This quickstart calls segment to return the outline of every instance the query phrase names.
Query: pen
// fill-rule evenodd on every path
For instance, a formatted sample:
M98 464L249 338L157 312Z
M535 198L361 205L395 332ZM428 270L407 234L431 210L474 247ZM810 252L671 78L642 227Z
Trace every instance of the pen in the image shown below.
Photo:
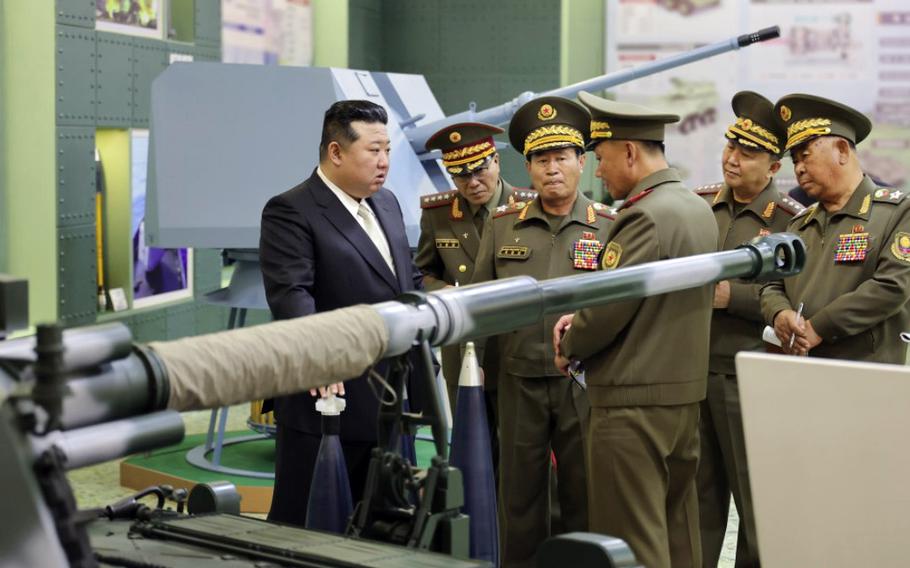
M804 304L803 302L800 302L797 309L796 316L797 323L798 323L802 315ZM789 343L789 348L792 349L795 339L795 333L792 333Z

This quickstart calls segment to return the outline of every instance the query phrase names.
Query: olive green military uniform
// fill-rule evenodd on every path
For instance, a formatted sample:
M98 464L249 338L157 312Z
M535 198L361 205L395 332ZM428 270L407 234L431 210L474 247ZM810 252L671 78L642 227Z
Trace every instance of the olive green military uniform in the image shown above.
M704 398L709 354L709 332L713 286L708 286L586 309L577 312L561 343L561 352L567 358L583 362L592 414L586 439L589 504L589 530L622 538L629 544L639 564L652 568L701 566L697 497L695 483L699 444L698 431L699 401ZM611 228L600 266L607 270L649 262L716 251L717 234L712 212L702 199L684 187L676 169L665 167L646 176L628 191ZM619 103L581 92L577 97L592 112L591 145L596 152L601 144L636 141L641 155L634 164L641 167L654 150L645 150L645 142L663 142L665 124L679 121L679 116L627 103ZM625 167L607 162L600 168Z
M695 481L699 444L698 431L699 401L705 397L712 295L711 285L578 311L560 346L566 357L583 361L592 409L587 439L588 481L590 530L626 539L642 566L655 567L701 566ZM667 168L644 178L631 192L612 226L603 258L603 268L610 269L710 252L716 250L717 234L712 214L703 200L684 187L676 170Z
M809 352L811 356L897 364L905 364L907 346L900 340L899 333L910 329L910 203L905 191L878 187L866 175L842 210L829 214L819 202L791 220L788 230L800 236L806 244L807 260L803 271L796 276L770 283L762 290L761 303L765 321L771 323L780 311L795 308L800 302L804 303L803 314L824 341Z
M473 211L467 201L454 190L421 197L422 214L420 223L421 231L414 263L423 273L425 290L434 291L457 283L464 285L470 283L473 276L475 261L480 242L480 234L485 218L492 216L497 207L531 199L537 195L535 191L514 188L501 179L499 187L489 203ZM461 348L457 345L442 347L442 366L453 414L461 364ZM495 347L492 342L487 342L488 359L483 353L479 358L485 371L484 389L494 397L496 388Z
M899 364L905 364L906 348L898 335L910 327L910 200L903 190L877 187L868 176L864 176L843 208L829 213L820 201L790 221L788 230L803 238L807 251L806 265L800 274L781 281L772 282L762 289L761 301L763 316L771 325L778 312L804 304L803 315L822 339L821 343L809 351L810 356ZM857 111L838 102L806 94L793 94L781 98L774 108L787 128L786 150L796 151L817 136L839 136L858 144L870 133L872 127L869 119Z
M735 500L739 522L735 565L739 567L756 567L760 565L750 487L734 358L737 352L761 350L763 322L759 298L761 284L730 280L728 307L713 309L707 397L701 404L700 421L700 457L697 478L703 563L706 568L715 568L719 561L728 522L731 489ZM695 189L712 207L718 227L718 250L731 250L753 238L785 230L790 219L805 208L788 197L780 195L772 179L749 203L737 202L731 187L722 183ZM743 174L739 167L760 168L762 163L750 160L763 152L769 156L767 173L773 175L773 164L779 159L787 133L775 116L772 102L760 94L750 91L740 91L733 96L731 104L736 120L726 128L725 136L729 141L723 157L724 167L733 167L733 172ZM744 192L758 189L743 187Z
M538 545L549 535L548 462L551 447L556 457L558 472L558 493L562 523L566 531L585 531L588 523L582 420L588 413L587 401L581 388L563 377L555 366L551 335L557 316L547 316L542 322L499 337L501 354L499 392L501 451L500 463L501 549L504 566L532 562ZM597 269L597 254L603 246L611 218L608 207L588 199L579 192L571 212L553 227L538 198L526 205L502 209L485 230L474 274L474 282L524 275L532 276L540 280L580 273Z
M702 401L700 415L701 449L697 480L704 567L716 567L721 553L728 520L731 489L735 499L740 520L736 558L736 566L758 566L757 542L745 450L734 357L737 352L763 350L761 336L764 325L759 300L761 284L730 280L730 304L725 308L713 310L711 329L711 347L706 399ZM803 206L778 192L772 180L749 204L736 203L731 189L724 183L701 187L695 190L713 209L718 228L718 250L731 250L756 237L784 231L793 215L803 211Z

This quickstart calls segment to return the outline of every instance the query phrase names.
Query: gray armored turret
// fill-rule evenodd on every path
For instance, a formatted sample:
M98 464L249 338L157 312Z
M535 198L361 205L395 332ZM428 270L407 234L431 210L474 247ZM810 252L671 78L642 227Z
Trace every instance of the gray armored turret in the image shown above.
M358 374L380 358L393 358L388 382L400 395L403 379L398 373L402 355L415 348L424 354L423 380L432 381L428 348L509 331L533 323L547 314L569 312L582 307L671 292L730 278L770 279L794 275L805 263L804 244L794 235L780 234L758 239L739 249L544 281L516 278L406 297L372 306L360 306L256 327L168 342L134 345L125 327L111 324L62 332L58 326L40 326L38 336L0 344L0 448L5 460L0 472L0 496L10 513L0 520L0 565L53 567L109 565L202 566L484 566L479 562L440 557L434 551L466 556L459 472L446 463L446 431L438 399L420 416L402 415L401 406L380 413L380 438L364 498L346 537L291 528L222 512L225 500L236 512L236 499L217 499L226 489L215 487L194 511L192 492L188 500L191 516L182 514L187 494L162 485L144 492L159 497L155 509L130 498L99 510L79 511L64 473L68 470L175 443L183 437L183 424L177 411L211 407L296 392ZM404 424L430 424L438 452L425 476L417 476L390 449ZM628 552L620 541L597 535L583 535L584 545ZM178 502L178 512L163 509L167 498ZM553 546L571 546L564 539Z
M258 247L260 213L269 197L290 188L309 176L316 165L323 113L336 100L367 99L384 106L389 111L392 165L385 185L399 197L410 242L416 246L419 233L419 195L452 189L450 181L438 162L439 152L426 153L425 144L430 135L448 124L467 121L506 125L519 107L537 96L554 95L572 98L581 90L598 91L779 36L777 26L735 37L633 68L618 71L541 93L526 92L503 104L482 110L472 108L446 118L423 76L331 68L312 68L196 63L170 65L152 84L146 235L150 246L249 249Z

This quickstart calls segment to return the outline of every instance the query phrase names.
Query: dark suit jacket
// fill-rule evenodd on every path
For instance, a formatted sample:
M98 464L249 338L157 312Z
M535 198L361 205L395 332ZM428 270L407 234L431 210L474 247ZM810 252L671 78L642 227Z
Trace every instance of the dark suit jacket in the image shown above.
M363 303L370 304L393 299L402 292L422 288L422 275L413 263L400 207L394 193L384 188L367 199L387 237L397 274L393 274L364 230L314 171L310 178L297 186L269 200L262 213L260 248L260 260L268 303L275 319L287 319ZM379 401L364 377L359 377L345 382L347 406L342 416L341 438L345 440L375 441ZM274 400L276 419L281 425L314 434L321 434L320 415L314 410L315 399L307 392ZM420 398L420 384L411 388L412 408ZM358 345L344 345L338 349L357 349ZM384 367L377 366L378 372L384 372Z

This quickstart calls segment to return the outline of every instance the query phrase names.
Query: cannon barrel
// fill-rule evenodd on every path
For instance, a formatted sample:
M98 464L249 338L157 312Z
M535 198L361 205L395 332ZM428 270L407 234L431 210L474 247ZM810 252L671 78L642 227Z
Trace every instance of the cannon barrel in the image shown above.
M667 293L732 278L763 280L782 278L798 273L805 263L805 248L801 240L793 234L780 233L756 239L734 250L654 262L622 269L556 278L539 282L529 277L519 277L463 287L449 288L425 295L425 301L417 303L387 302L374 306L385 322L390 334L386 356L404 353L416 337L427 337L432 345L443 345L462 342L469 339L503 333L535 323L545 315L567 313L586 307Z
M633 68L620 70L555 89L539 93L527 91L500 105L477 111L472 109L417 127L404 130L415 152L419 154L425 152L425 145L430 136L445 126L461 122L481 122L501 126L507 124L518 109L529 101L542 96L557 96L573 98L581 91L597 91L614 87L637 79L745 47L760 42L779 37L780 29L777 25L753 33L737 36ZM431 154L427 154L428 159L438 157Z
M187 410L214 407L303 391L312 387L357 376L377 360L406 353L417 341L427 339L431 345L444 345L510 331L538 322L545 314L566 313L589 306L672 292L732 278L763 280L788 277L802 270L806 256L803 242L795 235L784 233L757 238L735 250L661 261L625 268L539 281L527 276L432 292L406 295L396 301L343 309L298 319L172 341L135 345L130 356L79 371L68 368L68 396L64 399L61 422L64 431L166 409ZM92 328L85 328L73 336L75 346L91 345ZM22 356L16 340L0 348L0 361L7 352ZM119 342L122 337L104 326L97 329L98 335ZM0 391L5 385L0 366ZM63 335L64 351L71 349Z

